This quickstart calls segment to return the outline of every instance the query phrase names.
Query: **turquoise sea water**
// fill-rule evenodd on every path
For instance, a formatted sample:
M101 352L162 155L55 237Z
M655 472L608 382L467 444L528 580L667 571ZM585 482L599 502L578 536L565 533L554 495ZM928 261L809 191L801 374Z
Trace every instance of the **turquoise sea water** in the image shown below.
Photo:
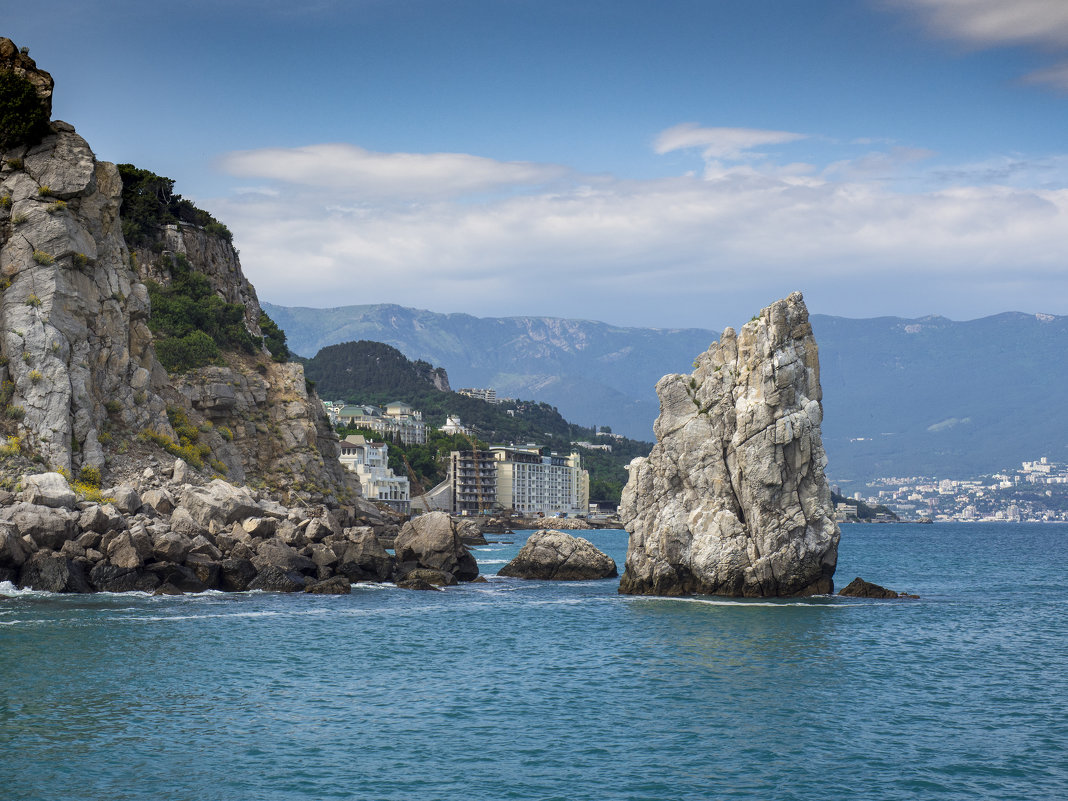
M856 575L923 596L919 601L880 602L822 598L799 601L662 600L617 596L617 581L558 584L501 579L432 593L359 585L349 597L205 594L185 597L21 595L0 605L0 799L169 799L828 799L1058 799L1068 795L1068 525L844 526L836 582L841 587ZM491 575L520 547L518 542L477 549L482 571ZM627 540L623 531L588 532L588 538L622 563Z

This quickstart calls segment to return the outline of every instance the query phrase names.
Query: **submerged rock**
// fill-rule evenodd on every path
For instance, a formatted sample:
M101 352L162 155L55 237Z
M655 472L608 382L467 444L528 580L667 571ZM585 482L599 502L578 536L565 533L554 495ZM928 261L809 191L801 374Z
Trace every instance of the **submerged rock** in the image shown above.
M832 593L839 536L824 470L826 460L820 434L822 411L817 348L801 293L796 293L767 307L736 334L731 328L695 361L692 375L667 375L656 384L662 411L654 426L657 441L648 459L634 459L618 511L630 538L620 593L665 595L708 594L757 597Z
M498 575L517 578L566 581L610 578L618 575L616 563L587 540L556 530L532 534L516 556L498 571Z

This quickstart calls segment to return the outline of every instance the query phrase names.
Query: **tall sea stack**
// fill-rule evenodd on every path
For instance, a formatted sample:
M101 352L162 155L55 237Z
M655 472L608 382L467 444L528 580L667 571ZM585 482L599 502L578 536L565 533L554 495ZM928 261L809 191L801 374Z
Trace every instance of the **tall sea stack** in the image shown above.
M839 538L824 468L826 461L820 434L822 412L818 352L801 293L796 292L763 310L737 333L731 327L695 361L692 375L667 375L656 384L662 411L654 427L657 442L648 458L633 460L620 505L620 514L630 538L620 593L676 596L698 594L755 597L792 596L831 593Z

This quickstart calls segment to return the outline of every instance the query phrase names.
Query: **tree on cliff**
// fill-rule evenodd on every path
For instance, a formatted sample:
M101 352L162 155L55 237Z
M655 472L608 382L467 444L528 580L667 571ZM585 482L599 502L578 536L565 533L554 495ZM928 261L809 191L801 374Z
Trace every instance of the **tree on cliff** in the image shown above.
M9 71L0 72L0 151L6 151L20 145L34 145L49 133L48 114L33 85L26 79Z

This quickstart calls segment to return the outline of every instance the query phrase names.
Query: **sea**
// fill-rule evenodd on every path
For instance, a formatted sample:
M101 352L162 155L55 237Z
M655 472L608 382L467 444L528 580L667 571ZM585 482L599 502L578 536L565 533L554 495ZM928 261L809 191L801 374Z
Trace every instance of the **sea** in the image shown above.
M475 550L487 581L429 593L358 584L349 596L210 593L178 597L135 595L52 596L0 584L0 709L0 798L5 801L124 800L520 799L565 801L723 799L1043 799L1068 799L1068 524L843 525L836 582L841 587L856 576L921 596L918 600L877 601L824 597L791 600L663 599L617 595L618 580L556 583L497 578L494 573L515 554L529 532ZM623 565L627 534L609 530L580 533Z

